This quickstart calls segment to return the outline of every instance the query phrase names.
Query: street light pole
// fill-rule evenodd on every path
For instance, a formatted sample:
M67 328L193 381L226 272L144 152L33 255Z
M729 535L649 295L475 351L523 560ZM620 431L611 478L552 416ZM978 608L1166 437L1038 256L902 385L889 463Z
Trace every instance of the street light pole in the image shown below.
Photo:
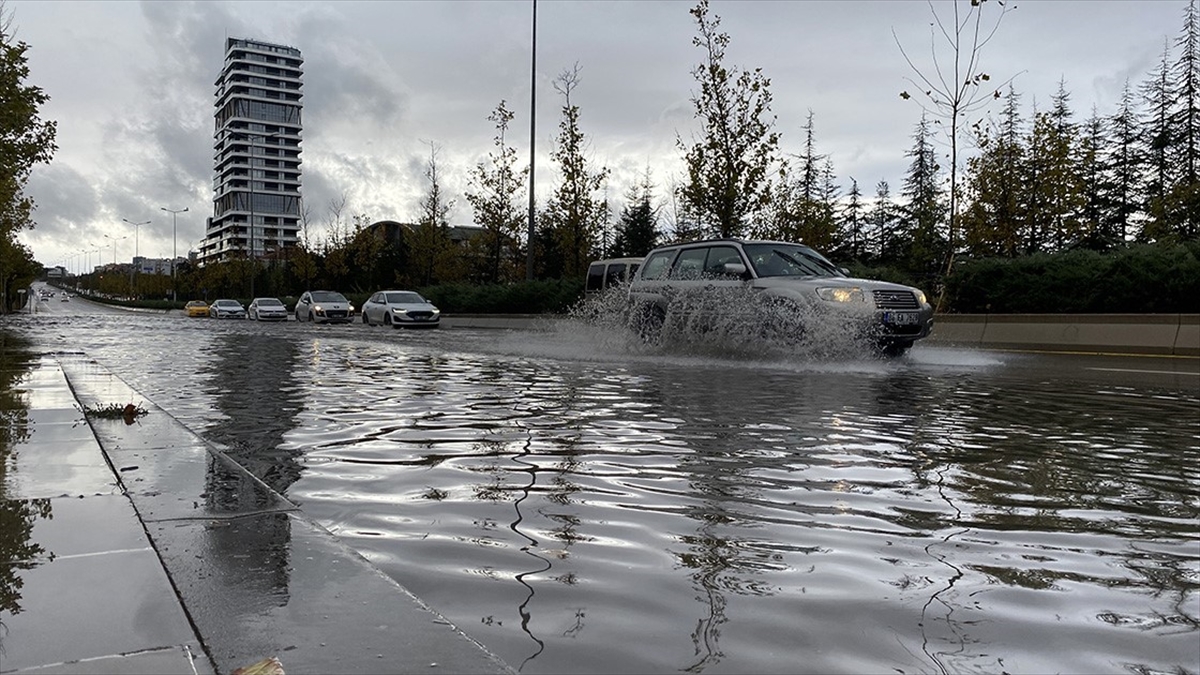
M134 222L123 218L122 221L135 227L135 253L133 259L131 259L130 280L130 295L135 297L136 293L134 287L134 276L136 260L139 256L138 243L138 231L141 225L148 225L152 221L148 220L143 222Z
M176 302L176 289L177 283L176 279L177 253L177 214L189 211L188 207L178 210L169 209L165 207L159 207L164 211L171 213L173 217L173 255L171 263L172 277L172 302Z
M114 237L104 233L104 237L111 240L113 243L113 264L114 272L116 271L117 261L117 242L126 239L128 235L121 237Z

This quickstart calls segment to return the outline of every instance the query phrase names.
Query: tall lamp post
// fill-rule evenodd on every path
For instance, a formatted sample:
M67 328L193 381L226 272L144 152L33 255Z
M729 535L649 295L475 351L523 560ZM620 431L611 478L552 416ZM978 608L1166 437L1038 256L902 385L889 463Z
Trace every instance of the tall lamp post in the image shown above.
M117 242L122 240L127 239L127 235L120 237L114 237L105 233L104 237L112 241L113 243L113 263L114 271L116 271L117 259Z
M165 207L159 207L164 211L172 214L173 218L173 255L171 263L172 279L172 302L176 302L176 288L177 284L176 277L176 269L178 257L177 254L177 214L189 211L187 207L177 210L169 209Z
M136 259L139 257L138 244L138 231L141 225L148 225L152 221L134 222L123 218L122 221L135 227L135 251L133 259L131 260L130 279L130 290L131 296L136 295L134 288L134 275L136 263Z

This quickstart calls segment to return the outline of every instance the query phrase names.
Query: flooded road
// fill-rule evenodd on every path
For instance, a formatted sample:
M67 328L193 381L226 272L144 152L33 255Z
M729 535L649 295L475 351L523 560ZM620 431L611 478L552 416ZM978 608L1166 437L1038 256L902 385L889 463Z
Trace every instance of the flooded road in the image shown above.
M1058 357L918 347L899 360L784 358L763 348L648 348L593 327L568 324L527 331L448 330L404 333L379 327L263 324L124 312L74 301L28 317L9 317L3 327L47 351L85 352L250 469L390 575L523 673L758 672L1199 672L1200 666L1200 386L1195 360Z

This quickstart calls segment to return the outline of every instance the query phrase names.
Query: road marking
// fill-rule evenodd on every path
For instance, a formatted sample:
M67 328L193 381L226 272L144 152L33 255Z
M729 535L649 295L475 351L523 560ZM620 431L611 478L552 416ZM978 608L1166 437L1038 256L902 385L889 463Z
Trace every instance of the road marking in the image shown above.
M1200 372L1163 371L1158 370L1112 368L1089 367L1088 370L1129 373L1150 374L1179 375L1191 375L1193 376L1200 375Z

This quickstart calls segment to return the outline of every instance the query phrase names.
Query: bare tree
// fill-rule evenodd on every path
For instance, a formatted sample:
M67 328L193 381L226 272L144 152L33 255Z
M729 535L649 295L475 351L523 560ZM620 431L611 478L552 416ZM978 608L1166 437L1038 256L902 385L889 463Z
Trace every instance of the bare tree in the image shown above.
M1003 0L993 0L1001 8L994 22L984 23L983 7L988 0L971 0L965 13L961 10L963 3L957 1L938 5L951 7L951 16L944 19L931 0L927 1L933 18L930 30L930 56L933 66L927 70L920 69L910 57L893 29L893 36L914 76L906 78L920 93L915 98L924 111L938 124L949 124L945 131L949 146L950 168L950 200L946 273L950 271L955 253L958 219L958 194L959 137L968 122L967 116L982 109L990 102L1001 97L1001 91L1014 77L995 87L990 84L991 76L981 69L982 50L995 35L1005 14L1015 8L1006 6ZM951 54L949 61L939 59L939 37ZM907 90L899 95L906 100L914 98ZM944 296L939 294L939 306Z

